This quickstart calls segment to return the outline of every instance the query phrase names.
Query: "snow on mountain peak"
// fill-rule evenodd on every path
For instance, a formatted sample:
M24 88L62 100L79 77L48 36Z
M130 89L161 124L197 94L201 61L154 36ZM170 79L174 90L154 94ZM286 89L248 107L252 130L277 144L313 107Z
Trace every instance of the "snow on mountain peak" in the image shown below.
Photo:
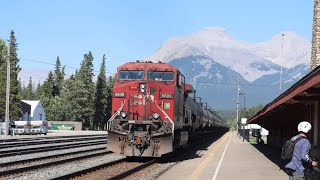
M293 32L282 32L272 37L272 39L266 42L262 42L255 45L252 49L256 54L272 62L285 67L291 68L300 64L308 64L311 59L311 42L301 37Z
M300 64L305 64L309 63L311 54L311 43L307 40L299 36L293 32L283 32L274 36L271 40L255 44L251 44L236 39L226 32L224 28L220 27L208 27L184 37L176 37L168 40L151 56L146 58L146 60L150 60L167 62L184 57L197 55L206 56L211 60L235 71L239 73L247 80L251 82L259 78L264 75L273 74L279 72L279 65L290 68ZM282 54L282 42L283 44L283 57Z

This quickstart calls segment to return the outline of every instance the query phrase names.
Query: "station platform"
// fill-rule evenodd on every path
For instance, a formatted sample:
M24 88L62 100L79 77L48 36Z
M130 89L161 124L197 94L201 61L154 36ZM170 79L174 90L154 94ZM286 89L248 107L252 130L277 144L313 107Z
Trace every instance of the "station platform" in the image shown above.
M185 179L194 180L198 179L201 180L235 180L233 179L242 180L285 180L289 177L278 167L277 162L271 161L281 156L276 153L271 153L272 149L264 145L253 145L237 136L235 132L228 132L215 141L209 146L199 150L191 157L186 157L183 161L179 162L168 171L157 178L160 180L165 180L169 179L180 180L187 180Z

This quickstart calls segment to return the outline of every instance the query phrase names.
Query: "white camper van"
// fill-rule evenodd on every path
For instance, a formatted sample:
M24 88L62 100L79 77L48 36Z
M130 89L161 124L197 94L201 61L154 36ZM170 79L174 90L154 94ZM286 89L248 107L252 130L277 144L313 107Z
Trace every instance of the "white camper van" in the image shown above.
M47 135L48 129L48 122L43 120L36 120L38 121L34 120L36 121L30 121L30 134L42 134Z
M18 135L24 134L28 134L30 133L28 123L29 125L28 121L15 121L14 123L15 127L14 130L15 134L20 134Z

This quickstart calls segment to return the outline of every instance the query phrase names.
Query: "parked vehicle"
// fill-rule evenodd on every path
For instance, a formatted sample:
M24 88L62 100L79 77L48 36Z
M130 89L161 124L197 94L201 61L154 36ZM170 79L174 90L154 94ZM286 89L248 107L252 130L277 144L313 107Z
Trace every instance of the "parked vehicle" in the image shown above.
M44 134L46 135L48 131L48 125L47 121L37 120L35 121L16 121L14 122L15 128L15 133L18 134Z
M18 135L25 134L26 134L26 126L20 125L16 126L15 126L14 130L15 134L20 134Z
M14 124L15 128L14 129L15 134L30 134L30 127L29 129L30 124L29 122L31 121L15 121Z
M47 135L48 129L48 125L47 121L37 120L39 121L30 121L31 128L30 129L30 133L33 134L42 134Z

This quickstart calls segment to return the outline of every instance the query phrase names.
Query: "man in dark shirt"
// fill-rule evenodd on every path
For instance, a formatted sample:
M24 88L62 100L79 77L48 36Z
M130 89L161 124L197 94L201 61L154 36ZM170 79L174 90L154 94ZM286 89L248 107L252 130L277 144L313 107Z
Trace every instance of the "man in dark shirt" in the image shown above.
M312 161L309 156L309 151L311 147L311 145L309 141L306 137L307 137L307 133L311 130L311 125L309 122L303 121L304 122L300 122L298 126L298 130L299 134L291 138L293 139L290 140L294 141L300 137L304 137L299 140L295 145L292 159L291 160L285 167L290 169L293 171L292 175L289 175L289 180L305 180L304 172L305 168L305 167L309 167L310 165L314 166L318 166L316 161Z

